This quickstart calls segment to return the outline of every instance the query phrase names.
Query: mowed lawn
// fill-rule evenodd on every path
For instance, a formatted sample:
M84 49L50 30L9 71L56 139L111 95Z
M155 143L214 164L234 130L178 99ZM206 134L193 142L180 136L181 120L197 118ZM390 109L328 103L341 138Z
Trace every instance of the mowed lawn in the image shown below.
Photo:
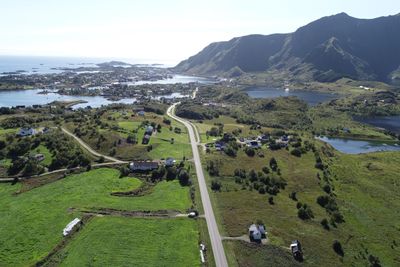
M61 266L200 266L200 257L198 247L198 234L197 225L195 221L186 218L172 219L143 219L120 217L96 217L89 222L66 247L60 254L60 258L66 257L62 260Z
M188 187L181 187L177 181L168 182L164 181L156 185L150 194L140 197L119 197L111 196L110 193L116 191L127 191L137 188L141 185L141 181L134 178L120 178L117 170L105 168L70 176L56 182L40 187L19 195L13 195L22 185L0 184L0 266L27 266L33 264L47 255L62 239L62 230L73 218L81 216L79 209L104 208L109 208L125 210L178 210L183 211L191 206Z

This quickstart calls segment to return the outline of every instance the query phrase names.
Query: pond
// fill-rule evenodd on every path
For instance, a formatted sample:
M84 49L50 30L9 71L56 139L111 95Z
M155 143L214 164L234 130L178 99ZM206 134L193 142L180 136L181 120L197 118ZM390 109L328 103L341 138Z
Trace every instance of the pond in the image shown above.
M354 121L355 120L362 123L369 124L376 127L383 128L390 131L400 134L400 116L383 116L381 117L354 117Z
M282 97L295 96L312 106L316 105L320 103L339 98L339 95L331 93L327 93L315 91L299 90L288 90L272 88L256 87L252 87L246 89L247 94L252 98L275 98Z
M356 140L340 138L335 138L327 137L321 136L323 137L315 137L318 139L329 144L339 151L346 154L357 154L374 152L383 151L400 151L400 145L397 144L393 145L389 145L383 142Z

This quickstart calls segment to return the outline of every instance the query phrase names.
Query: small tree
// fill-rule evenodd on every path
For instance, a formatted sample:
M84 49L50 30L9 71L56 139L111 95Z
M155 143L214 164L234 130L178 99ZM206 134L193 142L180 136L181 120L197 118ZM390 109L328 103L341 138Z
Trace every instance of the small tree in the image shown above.
M178 177L179 181L182 186L186 186L189 185L189 179L190 177L188 173L185 169L181 169L178 175Z
M278 164L275 158L273 156L270 160L269 164L271 169L273 170L271 171L276 171L278 167Z
M211 189L214 191L220 191L222 186L220 182L216 180L213 180L211 183Z

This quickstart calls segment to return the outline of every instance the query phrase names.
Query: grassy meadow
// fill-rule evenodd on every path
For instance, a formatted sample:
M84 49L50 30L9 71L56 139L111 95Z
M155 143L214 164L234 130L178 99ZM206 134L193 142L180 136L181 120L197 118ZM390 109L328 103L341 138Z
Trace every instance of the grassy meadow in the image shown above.
M214 179L222 184L221 192L214 192L209 189L222 236L246 236L248 227L251 223L261 220L265 223L268 233L269 243L265 246L250 244L240 241L223 241L231 266L368 266L370 256L377 257L383 266L396 266L400 264L400 255L399 224L400 216L398 212L400 200L398 177L400 156L397 152L376 153L356 155L347 155L333 150L329 152L329 156L323 156L325 162L328 166L333 193L345 221L332 226L327 230L320 225L323 219L329 219L329 213L317 203L317 197L326 194L323 189L324 181L318 178L317 173L322 177L322 171L315 167L315 157L311 150L300 157L292 156L287 149L272 151L263 146L262 150L263 158L257 155L250 157L240 149L235 157L229 157L223 153L212 150L202 155L205 172L209 185ZM262 172L262 167L269 165L269 161L272 157L276 158L283 178L287 183L286 188L273 197L273 204L268 203L269 194L263 194L235 182L234 169L243 168L248 172L252 169ZM299 239L303 246L304 260L301 264L293 261L289 248L290 242L295 239ZM311 208L315 218L308 220L301 220L298 216L297 202L305 203ZM218 162L219 170L219 177L210 177L205 169L208 161ZM305 133L301 139L314 142L319 152L328 148L320 142L315 141ZM343 257L335 253L332 247L334 240L340 241L344 251ZM255 136L258 132L250 131L249 126L235 125L242 128L242 135ZM197 125L201 132L213 126L214 122L205 121ZM389 138L385 135L379 136L379 132L372 130L373 138ZM296 192L297 201L289 197L290 192ZM222 118L226 122L230 121Z
M0 266L24 266L31 265L43 258L62 240L62 230L73 218L81 216L79 210L106 208L125 210L174 210L185 211L191 204L188 188L180 186L178 181L168 182L164 181L156 185L149 194L139 197L117 197L109 194L113 192L133 190L141 185L141 181L135 178L119 178L119 171L112 169L98 169L76 175L72 175L60 180L34 189L21 194L13 194L21 188L21 184L12 185L8 184L0 184L0 232Z
M59 253L58 258L63 261L60 266L170 266L199 266L198 235L197 225L195 221L183 218L179 219L135 219L123 217L94 217L86 226L84 230L80 232L78 236L69 243L66 248Z

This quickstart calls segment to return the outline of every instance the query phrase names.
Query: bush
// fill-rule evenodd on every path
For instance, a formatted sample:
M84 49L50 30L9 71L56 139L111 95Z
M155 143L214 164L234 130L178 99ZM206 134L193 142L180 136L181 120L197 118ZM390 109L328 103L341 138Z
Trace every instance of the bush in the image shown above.
M343 257L344 255L344 253L341 243L337 240L336 239L333 243L333 250L339 255Z
M298 209L298 217L303 220L308 220L315 217L314 216L313 213L310 207L305 204L303 206Z
M325 218L322 220L321 221L321 225L322 225L324 229L329 230L330 229L328 220Z
M278 164L275 158L273 156L270 160L269 164L271 169L273 170L271 171L276 171L278 167Z
M207 164L207 170L211 176L219 176L219 167L217 162L213 161L208 161Z
M130 169L128 167L124 166L119 168L120 174L120 178L128 176L130 173Z
M323 187L323 190L328 194L332 193L331 192L331 186L329 184L325 184Z
M216 180L213 180L211 183L211 189L214 191L220 191L222 186L221 183Z
M298 194L294 191L293 191L289 194L289 198L290 198L295 201L297 201L297 197L296 194Z
M230 145L227 145L224 149L225 154L226 154L231 157L236 157L237 153L235 149Z
M293 149L291 152L290 151L291 155L293 155L297 157L301 157L302 153L300 149L298 148Z
M250 157L254 157L255 155L255 150L253 148L247 147L246 147L244 151L245 151L246 154Z
M182 186L186 186L190 184L190 178L189 174L185 169L181 169L178 175L178 177L179 181Z

